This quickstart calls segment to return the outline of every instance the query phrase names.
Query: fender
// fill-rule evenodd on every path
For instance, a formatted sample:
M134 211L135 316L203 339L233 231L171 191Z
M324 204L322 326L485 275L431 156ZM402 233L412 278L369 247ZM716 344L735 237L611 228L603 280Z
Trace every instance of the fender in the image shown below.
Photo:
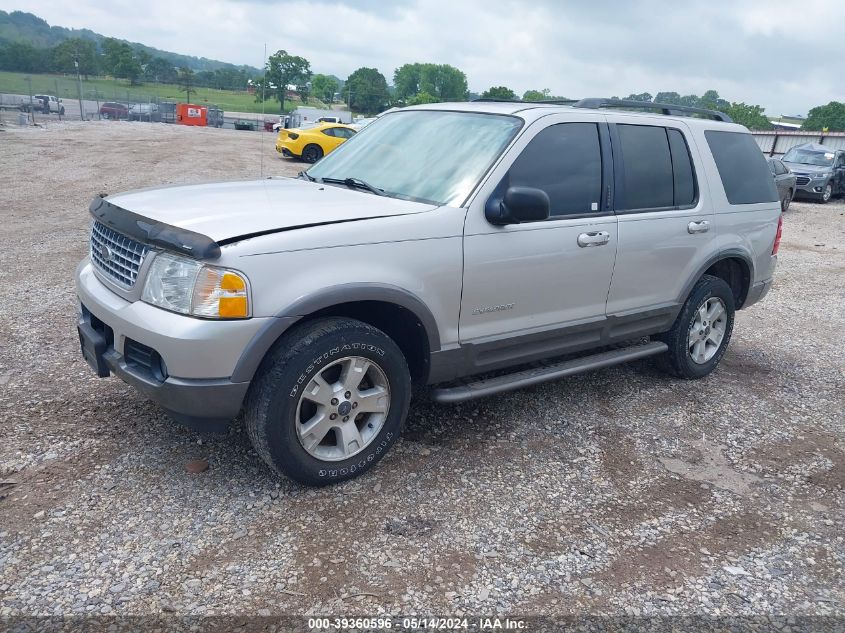
M234 370L231 380L235 382L251 381L261 362L274 343L289 329L303 318L320 310L341 304L365 301L377 301L393 304L407 309L417 317L424 327L428 340L430 352L440 351L440 340L436 321L431 312L422 300L409 291L393 285L368 282L343 284L322 289L315 293L299 299L276 314L263 329L256 334L244 350Z
M734 248L720 251L709 258L686 283L681 294L678 298L679 305L684 304L694 285L709 268L721 260L733 258L741 259L746 265L749 271L749 293L755 277L755 269L753 261L748 253L739 249ZM744 304L748 293L746 293L742 303ZM743 306L738 306L738 310Z

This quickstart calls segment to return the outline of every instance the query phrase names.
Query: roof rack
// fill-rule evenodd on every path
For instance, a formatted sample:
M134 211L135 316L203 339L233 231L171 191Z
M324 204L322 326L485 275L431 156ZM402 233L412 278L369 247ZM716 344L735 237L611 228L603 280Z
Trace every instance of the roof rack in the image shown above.
M573 103L572 107L592 109L611 108L634 108L660 111L663 115L698 115L718 121L729 123L734 122L728 115L715 110L686 106L629 100L601 98L587 98Z
M474 102L487 102L510 103L539 104L566 105L574 104L578 100L570 99L531 100L509 99L491 98L478 98L471 100Z

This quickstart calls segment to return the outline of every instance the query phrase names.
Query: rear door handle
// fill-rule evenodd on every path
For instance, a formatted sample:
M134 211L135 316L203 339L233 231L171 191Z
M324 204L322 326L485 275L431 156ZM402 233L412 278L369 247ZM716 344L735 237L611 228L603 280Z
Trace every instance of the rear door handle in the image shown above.
M580 247L591 247L604 245L608 243L610 239L610 235L609 232L603 231L598 231L596 232L589 232L580 234L577 239L577 242Z
M689 234L704 233L710 230L710 222L706 220L700 221L693 221L688 224L688 230Z

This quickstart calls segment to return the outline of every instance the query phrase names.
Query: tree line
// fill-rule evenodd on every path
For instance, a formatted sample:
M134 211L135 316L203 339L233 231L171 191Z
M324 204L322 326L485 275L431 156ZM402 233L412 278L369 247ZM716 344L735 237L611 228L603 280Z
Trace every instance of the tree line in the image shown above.
M79 38L69 38L52 47L39 48L27 43L11 42L0 45L0 70L31 73L52 73L75 74L77 70L75 62L79 64L79 72L87 79L91 76L108 75L116 78L128 80L131 85L139 85L144 82L177 83L180 69L163 57L155 56L140 48L134 48L126 42L112 38L103 38L100 48L94 40ZM193 76L194 85L198 86L230 90L246 90L252 74L243 68L229 67L195 72Z
M0 70L37 73L50 72L75 74L77 62L83 76L105 75L128 80L133 86L145 82L178 83L188 95L198 86L229 90L245 90L250 84L254 87L257 101L272 99L278 102L281 111L287 111L290 93L295 92L304 103L313 97L330 104L337 94L353 111L375 114L391 107L450 101L463 101L480 96L485 99L520 100L519 94L506 86L493 86L478 95L469 92L466 73L448 64L407 63L394 70L392 87L377 68L359 67L341 84L334 76L312 73L308 59L280 50L267 59L264 74L257 76L244 68L231 67L195 72L187 67L177 68L166 59L114 38L104 38L99 46L91 39L69 38L52 47L39 48L26 43L13 42L0 45ZM760 105L728 101L715 90L709 90L700 95L682 95L676 92L633 93L624 98L630 100L696 107L725 112L735 121L753 130L771 130L773 126ZM814 130L845 131L845 103L832 102L811 109L801 129ZM550 88L526 90L520 98L524 101L548 101L566 98L552 95Z
M397 68L393 74L393 85L389 87L386 77L375 68L362 67L354 71L343 85L340 95L352 110L373 115L388 108L448 101L463 101L478 97L486 99L521 100L516 92L505 86L493 86L478 95L469 92L466 75L459 69L446 64L410 63ZM291 86L305 101L311 95L330 103L340 87L335 77L312 73L308 59L280 50L268 58L265 75L256 80L256 100L274 98L285 112L285 102ZM716 90L709 90L700 95L682 95L676 92L633 93L624 98L637 101L687 106L721 111L727 114L736 122L754 130L771 130L774 126L765 115L763 106L741 102L731 102L721 97ZM832 101L829 105L813 108L801 129L808 130L845 131L845 104ZM567 98L553 95L549 88L527 90L522 94L521 101L561 101Z

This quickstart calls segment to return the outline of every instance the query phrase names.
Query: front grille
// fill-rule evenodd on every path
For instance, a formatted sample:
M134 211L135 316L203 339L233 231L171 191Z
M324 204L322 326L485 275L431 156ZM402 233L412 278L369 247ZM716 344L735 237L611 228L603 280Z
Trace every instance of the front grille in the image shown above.
M126 289L133 288L144 259L149 250L148 246L124 235L95 220L92 229L90 247L90 257L95 266L110 279Z
M810 183L810 178L801 176L796 178L796 184L799 186L804 186Z

